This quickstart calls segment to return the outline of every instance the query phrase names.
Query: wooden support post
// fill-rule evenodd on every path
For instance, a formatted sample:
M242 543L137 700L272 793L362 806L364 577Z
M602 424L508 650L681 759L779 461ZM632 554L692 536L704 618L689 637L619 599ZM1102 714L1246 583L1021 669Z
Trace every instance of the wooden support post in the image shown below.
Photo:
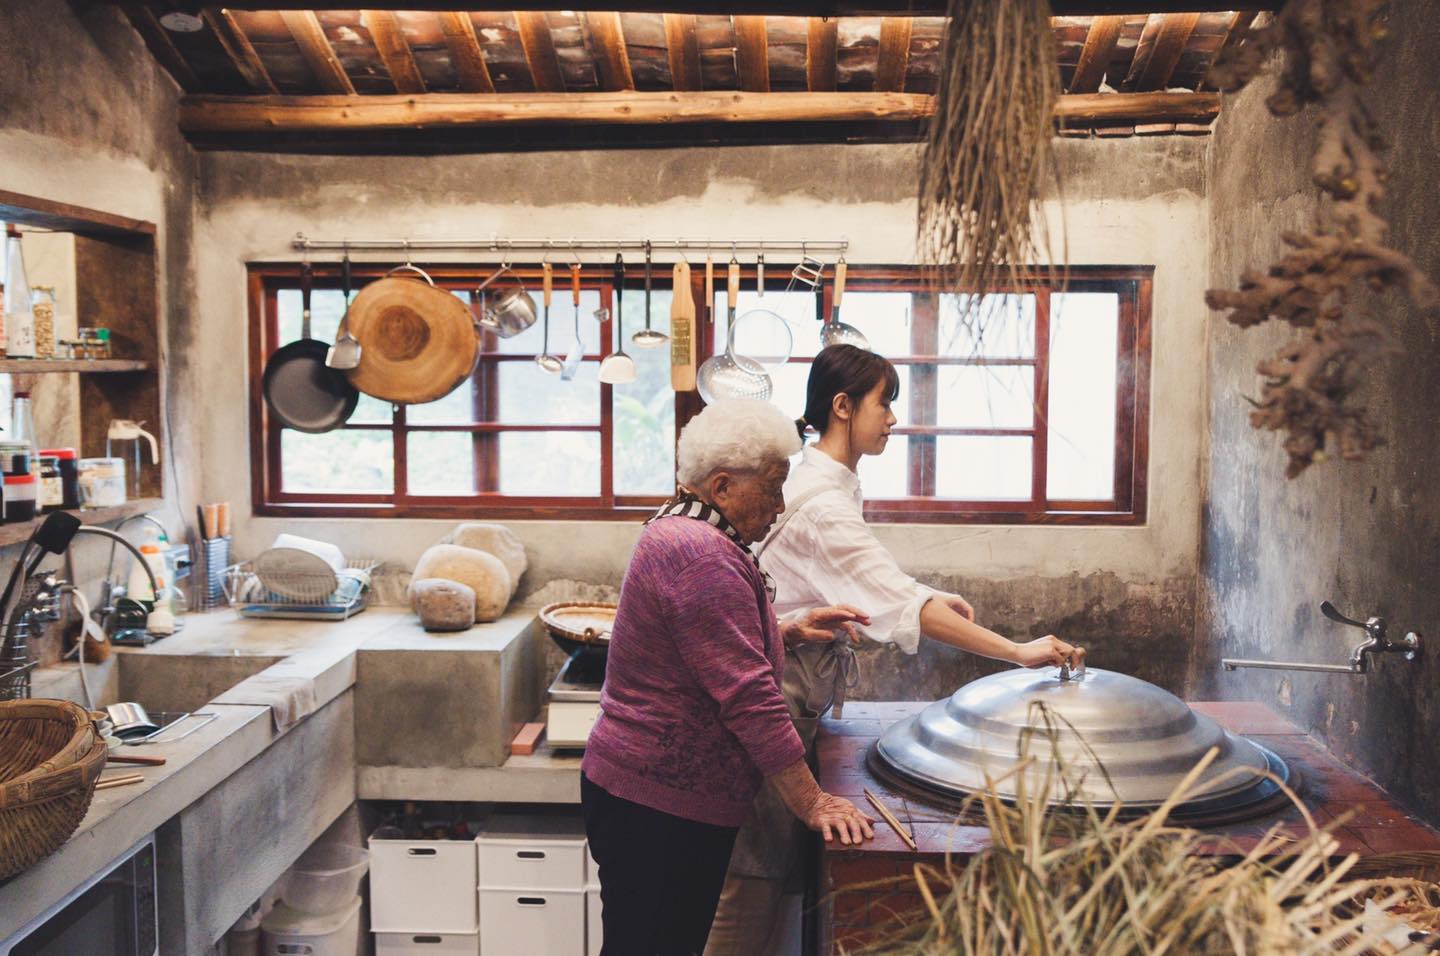
M808 22L806 65L808 89L815 92L834 91L836 86L837 51L838 43L838 25L834 18L811 17Z
M912 30L912 19L907 17L888 17L882 20L875 85L875 90L882 92L904 92Z
M734 20L737 68L741 91L765 93L770 91L768 63L768 42L765 16L736 16Z
M698 41L695 30L695 16L688 14L668 14L664 16L669 62L673 88L678 91L699 91L703 88Z

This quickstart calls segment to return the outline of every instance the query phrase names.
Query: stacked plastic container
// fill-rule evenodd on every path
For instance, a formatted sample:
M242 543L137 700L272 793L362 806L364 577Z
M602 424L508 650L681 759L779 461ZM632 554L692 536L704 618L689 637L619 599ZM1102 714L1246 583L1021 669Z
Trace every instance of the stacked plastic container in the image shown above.
M371 920L376 956L496 956L580 956L598 952L600 939L598 886L587 850L582 821L575 817L530 816L497 814L488 820L474 841L371 839ZM587 918L588 886L595 884L593 916Z
M540 956L578 956L586 952L586 878L587 850L583 825L577 817L492 816L478 837L481 953L525 953Z
M338 843L322 843L311 847L292 868L285 880L280 901L261 922L263 953L267 956L355 956L359 943L361 898L357 891L369 865L369 855L365 849Z

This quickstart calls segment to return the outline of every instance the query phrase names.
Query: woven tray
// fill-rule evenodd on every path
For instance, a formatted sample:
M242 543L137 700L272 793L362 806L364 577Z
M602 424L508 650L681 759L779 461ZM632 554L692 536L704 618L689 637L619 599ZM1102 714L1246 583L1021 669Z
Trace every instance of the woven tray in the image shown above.
M552 635L578 643L598 645L608 644L613 627L617 608L615 604L599 602L559 602L547 605L540 610L540 618Z

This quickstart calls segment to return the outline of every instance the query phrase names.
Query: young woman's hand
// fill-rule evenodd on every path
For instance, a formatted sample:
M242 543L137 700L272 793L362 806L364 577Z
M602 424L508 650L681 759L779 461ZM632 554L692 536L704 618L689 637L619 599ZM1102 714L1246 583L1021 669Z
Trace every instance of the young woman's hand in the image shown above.
M832 842L837 835L843 845L858 844L874 837L873 819L858 809L850 800L821 791L802 820L809 829L820 832L826 842Z
M1029 642L1016 644L1016 655L1013 661L1023 667L1032 668L1051 666L1058 666L1069 660L1074 667L1078 668L1082 666L1085 653L1084 648L1068 644L1052 634Z
M854 624L868 625L871 619L865 612L848 605L834 605L814 608L788 616L782 623L782 636L786 645L813 642L830 643L845 634L854 645L860 643L860 636Z

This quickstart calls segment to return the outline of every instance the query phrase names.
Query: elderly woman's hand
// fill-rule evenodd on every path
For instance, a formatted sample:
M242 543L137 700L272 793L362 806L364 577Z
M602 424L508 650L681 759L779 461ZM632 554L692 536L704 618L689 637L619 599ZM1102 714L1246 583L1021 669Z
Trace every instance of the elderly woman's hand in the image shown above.
M854 645L860 643L860 636L855 626L856 622L868 626L871 618L864 612L847 604L818 607L789 615L781 622L782 638L787 646L809 642L830 643L845 634Z
M809 811L801 819L810 829L820 832L826 842L832 842L836 836L843 845L857 844L874 837L873 819L861 811L850 800L821 791L817 795Z

